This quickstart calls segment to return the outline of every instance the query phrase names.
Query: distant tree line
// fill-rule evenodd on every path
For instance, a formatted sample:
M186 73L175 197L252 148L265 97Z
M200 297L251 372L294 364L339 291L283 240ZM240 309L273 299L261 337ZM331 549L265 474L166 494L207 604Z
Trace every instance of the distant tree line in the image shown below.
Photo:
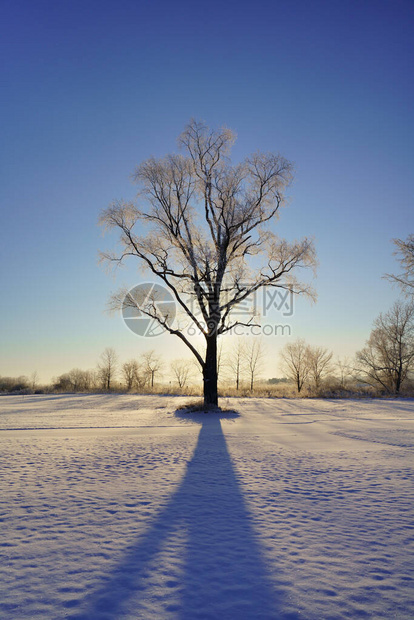
M14 377L10 377L4 376L6 377L0 377L0 392L6 392L8 393L13 392L17 392L25 390L30 388L28 378L25 376Z
M401 287L404 298L396 302L388 312L382 313L375 319L371 333L363 348L357 352L354 359L333 359L333 353L324 347L308 344L303 338L287 343L279 353L283 377L268 380L268 384L277 387L285 386L289 383L299 395L321 395L330 390L354 392L366 386L378 394L398 395L414 389L414 235L410 235L406 241L394 240L397 248L396 253L403 269L402 274L384 276ZM142 353L139 357L120 364L114 348L106 348L101 355L96 368L92 370L73 369L55 378L50 386L43 388L39 384L37 372L28 377L0 377L0 393L15 393L51 390L66 392L89 392L95 390L111 391L115 389L140 392L154 390L156 379L166 377L166 364L154 350ZM231 346L224 354L221 346L217 352L217 366L222 385L231 386L236 396L240 391L253 393L265 370L265 350L261 338L237 338L230 341ZM176 359L169 364L170 385L181 393L188 388L200 370L198 365L187 359Z
M86 371L76 368L57 377L53 383L54 389L62 391L90 391L94 389L107 391L122 388L128 391L139 390L149 387L153 388L156 375L162 366L161 358L153 351L143 353L139 359L132 359L120 365L116 351L112 348L106 348L101 355L96 369Z
M323 381L328 374L333 371L332 362L333 353L322 347L312 346L308 344L302 339L298 339L296 342L288 343L281 352L281 357L282 367L285 373L294 383L299 394L304 386L308 386L317 391L322 387Z
M357 352L353 360L348 359L333 361L333 353L322 347L310 346L302 338L287 344L280 353L282 368L285 374L294 384L298 393L302 393L304 388L319 396L322 391L333 387L339 390L355 390L367 385L378 394L398 395L405 391L412 391L414 387L414 304L410 302L397 301L388 312L380 314L375 320L373 328L364 348Z
M396 249L395 253L403 271L398 274L386 274L386 278L400 286L404 298L396 302L388 312L380 314L375 320L370 336L363 349L356 354L356 372L364 381L373 387L385 393L399 395L404 389L412 387L414 368L414 235L409 235L406 240L394 239Z

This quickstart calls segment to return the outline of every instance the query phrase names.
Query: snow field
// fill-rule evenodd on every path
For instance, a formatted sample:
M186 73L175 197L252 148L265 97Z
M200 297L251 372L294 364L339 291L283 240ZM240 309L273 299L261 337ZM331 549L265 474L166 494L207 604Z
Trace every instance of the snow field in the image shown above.
M221 403L238 411L239 415L174 414L185 398L120 395L36 396L0 398L0 547L0 618L83 619L277 619L414 618L414 490L413 485L414 401L343 401L232 399Z

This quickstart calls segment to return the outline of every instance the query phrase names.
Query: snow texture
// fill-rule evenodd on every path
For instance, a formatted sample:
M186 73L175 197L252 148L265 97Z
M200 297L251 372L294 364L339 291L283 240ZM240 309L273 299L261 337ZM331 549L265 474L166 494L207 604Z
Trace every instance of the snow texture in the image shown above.
M194 620L400 618L414 618L413 544L414 536L414 401L368 400L359 401L230 399L221 403L238 414L187 414L175 411L187 400L179 397L103 395L44 396L0 397L0 528L0 618L17 620L26 618L85 620L103 619Z

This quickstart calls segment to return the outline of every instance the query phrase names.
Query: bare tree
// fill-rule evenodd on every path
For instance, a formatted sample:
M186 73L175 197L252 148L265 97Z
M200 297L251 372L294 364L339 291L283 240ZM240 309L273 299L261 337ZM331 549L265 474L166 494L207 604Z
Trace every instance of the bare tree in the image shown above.
M162 368L162 363L160 357L156 354L154 350L150 350L152 351L147 352L142 355L144 368L149 378L151 388L155 387L154 386L154 382L155 374Z
M351 360L347 357L341 359L339 358L336 360L335 367L339 380L339 384L341 388L346 388L348 385L351 378L353 378L353 365L351 364Z
M28 378L25 376L20 376L16 378L14 377L0 377L0 392L11 392L18 391L26 389L30 387Z
M224 361L223 348L223 344L224 343L220 342L217 347L217 376L219 380L221 370L222 370L223 365Z
M400 390L410 371L414 370L414 303L405 304L397 301L388 313L380 314L374 323L374 327L364 349L357 353L356 357L358 370L365 376L366 382L375 387L380 387L389 393L399 394Z
M54 388L64 391L72 391L77 392L90 390L95 384L95 377L94 372L89 370L85 371L78 368L74 368L67 373L65 373L54 379ZM99 378L102 384L102 376L99 374Z
M76 392L81 391L88 389L87 383L85 375L85 371L78 368L74 368L67 373L67 375L71 385L71 389Z
M67 392L71 391L73 389L71 380L69 376L69 373L63 373L63 374L59 376L52 379L53 388L60 391Z
M310 369L309 365L308 346L303 339L299 339L292 343L287 343L284 348L280 353L282 361L282 367L288 378L292 379L295 383L299 394L308 378Z
M308 359L309 375L313 383L314 388L317 390L321 387L322 381L324 377L332 368L331 362L333 353L321 347L312 346L308 345L306 354Z
M131 360L124 363L122 367L122 373L125 383L125 385L128 391L132 390L134 386L137 382L137 376L139 368L137 360Z
M408 295L414 295L414 234L410 234L406 240L396 239L393 240L397 248L395 253L403 269L402 273L398 275L387 274L386 277L390 280L400 285L404 293Z
M185 387L191 375L192 371L192 367L188 359L179 359L171 361L171 369L180 389Z
M100 361L98 365L98 374L101 384L103 388L109 391L111 388L112 383L117 371L117 365L118 361L116 353L113 348L106 348L100 357Z
M91 390L96 388L98 384L99 380L98 374L96 370L97 369L89 369L91 370L84 371L84 379L85 389L87 390Z
M39 376L37 371L34 371L30 376L30 386L33 391L35 391L37 387L39 380Z
M232 348L227 356L226 361L226 366L228 369L232 379L235 383L236 390L239 391L240 383L245 365L246 360L245 357L245 342L239 338L238 338L236 342Z
M137 362L137 369L135 375L135 387L141 391L149 382L151 378L146 368L144 363Z
M151 374L146 363L140 363L136 360L133 359L123 364L122 369L122 373L127 390L129 391L135 388L140 389L144 388L151 378Z
M264 350L263 343L258 338L254 338L244 347L244 357L247 373L249 378L250 390L253 391L255 382L263 369L265 351Z
M114 297L114 303L135 306L145 315L154 319L170 333L181 339L199 362L203 375L205 405L218 405L217 338L238 325L253 325L255 319L241 321L234 318L233 309L262 287L279 287L297 294L312 294L311 288L297 281L293 274L299 267L316 267L314 245L308 238L290 243L277 237L268 227L270 223L276 221L279 209L284 202L284 192L292 177L292 164L280 155L255 153L240 164L232 165L227 157L236 136L227 128L212 132L202 123L191 121L180 137L179 142L186 152L185 156L173 154L161 159L150 158L136 169L135 178L140 187L139 205L116 201L102 213L101 222L106 228L120 230L121 251L116 254L103 254L104 259L119 263L130 257L136 258L170 290L179 308L204 338L204 347L199 351L183 330L174 327L155 303L140 304L122 293ZM249 263L249 256L255 256L254 270ZM147 235L143 231L144 226L148 226ZM260 256L262 266L257 267Z

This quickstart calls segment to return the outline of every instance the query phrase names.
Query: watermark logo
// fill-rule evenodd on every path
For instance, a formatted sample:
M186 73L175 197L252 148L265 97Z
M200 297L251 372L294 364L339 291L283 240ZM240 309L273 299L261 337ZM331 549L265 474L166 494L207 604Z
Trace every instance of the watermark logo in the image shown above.
M176 312L176 306L175 301L170 291L165 287L157 283L146 282L138 285L129 290L125 296L122 305L122 316L125 323L130 330L136 334L143 337L158 337L166 331L166 326L171 326L175 320Z
M271 321L272 315L278 314L284 317L291 317L294 312L294 294L288 289L268 287L254 291L246 298L241 297L240 301L232 307L231 312L227 318L229 323L236 326L225 332L239 336L244 335L268 336L275 335L291 335L291 325L276 324ZM150 282L146 282L137 285L127 292L122 302L122 317L128 328L137 335L143 337L156 337L161 335L171 328L176 318L177 312L177 303L169 289L161 284ZM195 296L190 293L183 293L182 300L193 316L197 319L195 323L187 320L181 331L188 336L202 335L206 328L199 309ZM224 292L221 302L225 308L226 297L232 294L232 289L224 287ZM239 285L239 291L244 289L248 290L252 285L248 283L244 285ZM207 294L204 301L207 307L209 300ZM261 319L268 319L263 325Z
M251 294L246 297L240 296L240 300L232 307L231 314L232 317L255 317L260 316L264 318L277 314L286 317L291 317L294 313L294 294L290 289L271 287L264 287L257 290L253 290ZM185 301L188 308L196 315L198 309L196 300L194 296L188 295ZM222 297L222 301L224 304L231 299L235 291L230 287L223 286L224 290ZM252 287L251 283L238 283L238 289L242 292Z
M272 311L278 312L284 316L292 316L294 311L294 295L292 290L267 287L262 289L262 298L263 316L267 316Z

